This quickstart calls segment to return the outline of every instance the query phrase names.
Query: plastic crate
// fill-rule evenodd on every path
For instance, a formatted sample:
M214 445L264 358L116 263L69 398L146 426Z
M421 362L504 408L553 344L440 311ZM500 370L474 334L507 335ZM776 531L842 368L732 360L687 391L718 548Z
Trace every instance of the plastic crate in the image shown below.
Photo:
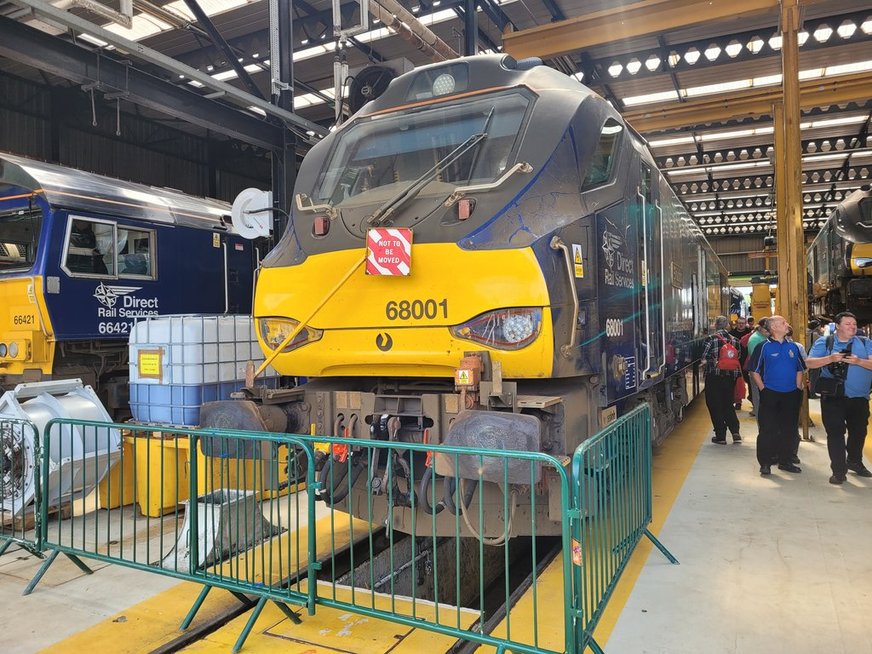
M134 419L139 422L186 426L199 426L200 408L204 402L230 399L231 393L240 390L245 384L243 379L224 382L189 385L170 384L156 385L137 383L130 383L130 406ZM270 377L257 379L258 385L273 388L278 387L278 377Z

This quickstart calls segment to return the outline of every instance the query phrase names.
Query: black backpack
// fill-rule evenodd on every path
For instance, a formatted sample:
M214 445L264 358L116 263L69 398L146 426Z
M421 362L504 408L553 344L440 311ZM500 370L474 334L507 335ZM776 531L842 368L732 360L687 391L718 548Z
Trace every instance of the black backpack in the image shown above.
M816 389L817 384L822 372L826 366L822 366L814 369L809 369L809 388L812 393L818 392ZM833 333L831 333L826 336L825 347L827 356L833 352L834 342L835 337Z

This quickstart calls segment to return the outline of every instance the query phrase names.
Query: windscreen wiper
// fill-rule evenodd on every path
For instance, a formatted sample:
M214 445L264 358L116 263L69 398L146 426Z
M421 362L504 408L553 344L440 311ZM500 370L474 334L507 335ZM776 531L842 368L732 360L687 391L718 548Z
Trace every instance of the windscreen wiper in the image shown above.
M369 226L379 226L388 220L393 213L403 205L418 195L428 183L445 169L452 164L487 137L487 132L483 131L471 136L439 161L429 170L406 186L401 192L391 198L371 215L367 220Z

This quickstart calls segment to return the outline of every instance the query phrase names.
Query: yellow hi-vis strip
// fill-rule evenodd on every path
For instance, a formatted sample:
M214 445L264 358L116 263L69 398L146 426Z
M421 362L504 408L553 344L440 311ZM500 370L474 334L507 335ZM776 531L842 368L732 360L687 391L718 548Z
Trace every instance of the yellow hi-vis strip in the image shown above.
M351 277L354 272L366 261L365 253L347 272L342 278L324 298L310 313L305 319L301 320L297 326L283 341L264 362L255 373L255 377L261 374L283 350L315 316L318 312Z

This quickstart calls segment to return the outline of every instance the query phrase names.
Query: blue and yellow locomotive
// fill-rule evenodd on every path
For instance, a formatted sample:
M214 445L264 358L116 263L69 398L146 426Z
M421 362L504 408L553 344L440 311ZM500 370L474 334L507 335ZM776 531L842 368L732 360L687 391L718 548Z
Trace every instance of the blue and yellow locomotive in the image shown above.
M867 184L847 196L831 213L826 223L808 249L807 258L811 287L810 317L816 316L831 319L842 310L854 312L861 324L872 323L872 185Z
M716 315L726 313L729 298L725 270L656 167L644 142L607 102L575 80L533 61L495 55L460 59L420 68L395 79L384 93L308 152L297 177L294 213L286 232L264 262L255 293L255 315L262 347L281 374L311 377L285 406L285 430L342 436L476 446L485 432L507 449L536 449L562 458L613 418L641 402L650 402L658 441L679 422L691 394L700 341ZM263 420L239 419L238 426L256 430L275 423L275 402L261 409ZM503 497L495 483L483 485L484 501L501 508ZM541 531L548 520L548 501L537 499ZM409 516L393 511L395 527L409 530ZM453 534L452 516L438 515L439 529ZM345 504L351 512L365 515L366 499ZM493 533L502 530L502 519L494 518Z
M0 153L0 387L8 389L18 383L79 377L99 391L110 412L119 417L129 413L127 397L127 342L131 325L139 317L177 313L250 313L256 255L253 243L236 235L229 224L230 205L221 202L190 197L176 191L154 188Z

